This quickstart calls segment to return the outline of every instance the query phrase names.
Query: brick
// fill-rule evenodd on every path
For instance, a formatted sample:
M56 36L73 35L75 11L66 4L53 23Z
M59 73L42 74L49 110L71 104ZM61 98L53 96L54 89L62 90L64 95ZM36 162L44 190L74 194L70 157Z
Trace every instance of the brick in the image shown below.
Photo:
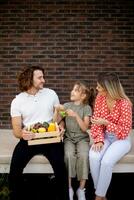
M122 1L122 2L114 0L109 2L105 1L92 0L67 1L62 1L58 0L54 1L44 1L40 0L36 1L33 0L27 1L12 0L12 2L8 1L1 1L0 4L0 84L1 91L0 92L0 124L1 128L10 128L11 126L9 110L10 110L10 102L19 91L18 90L16 78L19 71L27 65L39 65L44 66L46 73L46 86L55 90L59 95L61 103L69 101L70 91L75 80L87 80L91 86L96 86L96 77L98 72L107 71L111 72L114 71L118 73L127 94L132 100L134 104L134 22L133 1ZM134 127L134 109L133 111L133 129Z

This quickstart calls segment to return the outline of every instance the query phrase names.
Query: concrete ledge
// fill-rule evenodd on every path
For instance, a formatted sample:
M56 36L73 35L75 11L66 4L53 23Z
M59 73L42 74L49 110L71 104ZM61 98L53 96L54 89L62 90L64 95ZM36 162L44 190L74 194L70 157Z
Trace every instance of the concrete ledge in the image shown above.
M0 173L9 173L9 170L12 153L15 146L19 140L13 136L12 130L4 129L0 129ZM40 155L35 155L30 161L24 170L24 173L53 173L53 170L48 160L44 156ZM131 134L132 142L133 143L131 151L120 160L116 165L113 170L114 173L123 173L134 172L134 129Z

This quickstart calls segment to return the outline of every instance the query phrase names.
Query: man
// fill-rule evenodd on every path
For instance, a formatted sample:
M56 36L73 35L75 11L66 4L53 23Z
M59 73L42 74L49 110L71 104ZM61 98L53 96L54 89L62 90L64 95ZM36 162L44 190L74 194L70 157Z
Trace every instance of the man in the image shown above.
M53 117L54 107L57 104L59 104L59 100L57 94L52 90L44 87L45 80L44 77L44 69L40 67L28 67L23 70L20 74L18 78L18 82L21 93L14 98L11 104L11 116L12 122L13 132L16 137L20 139L14 150L11 162L9 177L9 184L11 191L11 199L18 200L23 199L22 195L24 192L22 176L24 168L30 160L34 155L41 154L47 157L47 158L51 164L54 171L56 183L56 189L58 197L58 200L68 200L68 189L67 176L64 163L64 156L63 147L62 143L45 144L37 145L33 145L28 146L28 140L32 139L34 134L26 130L26 126L27 127L38 122L42 123L43 122L51 122ZM44 200L45 198L45 192L44 194Z

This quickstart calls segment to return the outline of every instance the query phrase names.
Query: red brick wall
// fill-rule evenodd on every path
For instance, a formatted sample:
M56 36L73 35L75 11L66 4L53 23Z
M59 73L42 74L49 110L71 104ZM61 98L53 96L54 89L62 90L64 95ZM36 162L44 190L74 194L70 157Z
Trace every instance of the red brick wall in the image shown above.
M17 73L26 65L38 64L42 66L46 69L46 85L56 90L62 103L69 100L69 94L73 79L74 80L88 80L90 85L95 85L96 81L96 74L101 71L114 71L118 73L127 94L134 102L134 0L114 0L108 1L104 0L85 0L63 1L59 0L55 1L49 0L30 0L1 0L0 3L0 128L10 128L10 102L18 91L17 87L16 78Z

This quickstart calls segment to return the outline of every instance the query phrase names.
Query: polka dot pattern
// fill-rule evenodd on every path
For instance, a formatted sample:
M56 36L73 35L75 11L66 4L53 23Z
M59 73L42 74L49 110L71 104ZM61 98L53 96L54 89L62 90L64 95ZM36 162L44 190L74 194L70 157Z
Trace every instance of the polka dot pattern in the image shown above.
M96 117L100 117L108 120L109 122L110 123L106 126L102 125L98 125L92 124L91 129L91 135L94 140L95 143L99 142L104 141L104 133L106 132L104 131L116 133L115 134L118 139L125 139L128 135L132 127L132 107L129 102L125 99L121 99L116 101L113 107L112 112L110 112L107 106L106 99L106 98L107 97L98 95L95 102L95 106L93 115L94 119Z

